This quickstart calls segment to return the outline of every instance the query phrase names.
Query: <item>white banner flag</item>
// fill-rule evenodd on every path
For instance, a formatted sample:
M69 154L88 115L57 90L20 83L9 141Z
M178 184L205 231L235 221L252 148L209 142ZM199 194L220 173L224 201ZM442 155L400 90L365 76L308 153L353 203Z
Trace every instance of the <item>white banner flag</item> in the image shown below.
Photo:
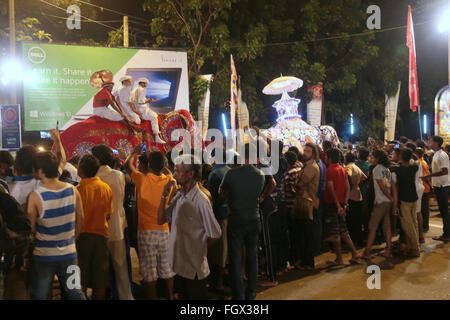
M386 94L385 120L385 140L390 141L394 140L395 138L396 119L398 106L399 96L401 84L399 80L397 93L392 97L389 98Z
M202 127L202 139L205 140L206 138L207 131L209 126L209 120L210 98L210 88L208 83L208 87L206 92L199 106L198 107L198 119L201 123ZM200 77L205 80L209 83L212 79L212 75L201 75Z

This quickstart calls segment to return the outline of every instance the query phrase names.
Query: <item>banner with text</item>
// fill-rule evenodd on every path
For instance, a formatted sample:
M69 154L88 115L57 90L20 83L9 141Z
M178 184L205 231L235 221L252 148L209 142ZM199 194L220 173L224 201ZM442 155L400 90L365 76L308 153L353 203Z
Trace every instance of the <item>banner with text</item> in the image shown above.
M313 99L308 103L307 108L307 122L312 126L318 126L322 125L322 115L323 93L323 85L324 84L320 83L314 86L308 87L308 91L313 93Z
M21 148L21 129L20 106L18 105L2 105L0 108L1 137L0 136L1 145L1 149L16 150Z
M50 129L55 127L58 120L61 128L65 129L69 126L92 115L92 99L97 90L89 85L90 76L97 70L104 69L110 70L114 74L115 90L120 87L119 79L125 75L131 75L135 81L143 76L150 81L146 96L159 99L158 103L152 104L152 109L159 113L167 113L174 110L183 109L189 110L187 56L186 52L117 48L92 47L29 43L23 43L22 54L24 65L24 107L25 129L29 131Z

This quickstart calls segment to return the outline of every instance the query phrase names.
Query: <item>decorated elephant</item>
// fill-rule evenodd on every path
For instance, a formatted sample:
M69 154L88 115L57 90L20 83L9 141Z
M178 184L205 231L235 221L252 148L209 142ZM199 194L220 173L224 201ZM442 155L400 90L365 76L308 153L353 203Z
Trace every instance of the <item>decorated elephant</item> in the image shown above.
M112 121L96 116L92 116L67 128L61 135L61 139L66 151L67 158L69 158L75 155L82 155L90 152L93 146L100 144L105 144L114 149L124 149L128 155L137 145L145 144L149 150L160 151L164 153L168 152L179 145L183 141L182 137L176 141L171 140L172 132L177 129L186 129L192 136L198 134L198 130L189 112L181 109L165 114L158 114L158 120L162 137L167 143L163 144L155 143L155 138L151 129L151 125L149 121L143 121L140 125L136 125L138 130L134 130L122 122Z
M330 126L321 126L315 127L308 124L298 116L281 119L276 125L264 131L264 132L269 138L279 140L283 142L285 150L292 146L297 146L301 151L307 142L312 142L321 146L324 141L330 141L336 148L339 144L339 138L334 128Z

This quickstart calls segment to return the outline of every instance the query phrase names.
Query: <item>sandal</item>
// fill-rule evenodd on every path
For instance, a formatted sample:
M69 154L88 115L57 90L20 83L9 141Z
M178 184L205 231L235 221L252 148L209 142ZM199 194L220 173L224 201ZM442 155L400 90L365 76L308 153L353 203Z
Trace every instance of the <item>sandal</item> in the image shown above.
M326 265L327 264L330 266L340 266L344 265L343 263L339 263L335 260L330 260L326 261Z

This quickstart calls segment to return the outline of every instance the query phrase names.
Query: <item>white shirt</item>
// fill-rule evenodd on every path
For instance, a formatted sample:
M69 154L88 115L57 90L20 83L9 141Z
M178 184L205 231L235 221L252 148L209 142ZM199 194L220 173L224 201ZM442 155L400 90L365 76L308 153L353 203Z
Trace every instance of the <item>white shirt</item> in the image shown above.
M391 191L392 175L389 169L380 164L378 164L373 170L373 175L375 195L375 199L374 203L379 204L385 202L390 202L390 201L383 192L379 186L377 181L375 180L382 180L383 183L386 187L388 192L390 193Z
M24 208L26 204L29 194L33 191L40 185L40 181L35 179L32 175L27 176L16 176L13 181L8 186L10 191L10 195L15 198L18 203Z
M132 93L134 101L135 104L139 111L139 108L149 108L149 105L150 104L146 103L147 98L146 97L146 90L148 89L140 86L138 86Z
M77 182L80 182L81 178L78 176L78 172L77 168L70 163L71 162L66 162L65 167L64 165L64 170L67 170L71 175L71 179Z
M108 166L101 166L97 172L97 176L111 188L113 201L114 210L108 222L109 226L109 236L108 241L119 241L124 239L124 230L127 226L127 224L124 207L125 187L125 177L123 173L117 170L112 169Z
M450 169L449 168L449 158L447 154L444 150L440 149L439 151L435 152L432 162L432 173L436 173L440 172L444 168ZM432 186L435 187L442 187L449 186L450 184L450 178L449 174L446 175L438 177L432 177Z
M421 178L419 178L423 176L423 167L421 161L417 161L417 162L412 159L411 158L410 165L414 165L414 164L418 166L418 169L415 176L415 180L416 190L419 200L420 200L423 194L425 187Z
M132 112L131 108L130 108L129 104L131 101L132 86L121 86L118 90L114 92L115 99L119 101L122 108L125 113L128 114Z
M169 244L168 259L173 271L178 275L185 278L194 280L196 275L199 280L205 279L210 273L207 257L207 242L208 238L217 239L221 237L221 229L215 217L209 200L196 184L185 196L182 190L174 197L166 211L168 219L171 224L171 229L169 239Z

